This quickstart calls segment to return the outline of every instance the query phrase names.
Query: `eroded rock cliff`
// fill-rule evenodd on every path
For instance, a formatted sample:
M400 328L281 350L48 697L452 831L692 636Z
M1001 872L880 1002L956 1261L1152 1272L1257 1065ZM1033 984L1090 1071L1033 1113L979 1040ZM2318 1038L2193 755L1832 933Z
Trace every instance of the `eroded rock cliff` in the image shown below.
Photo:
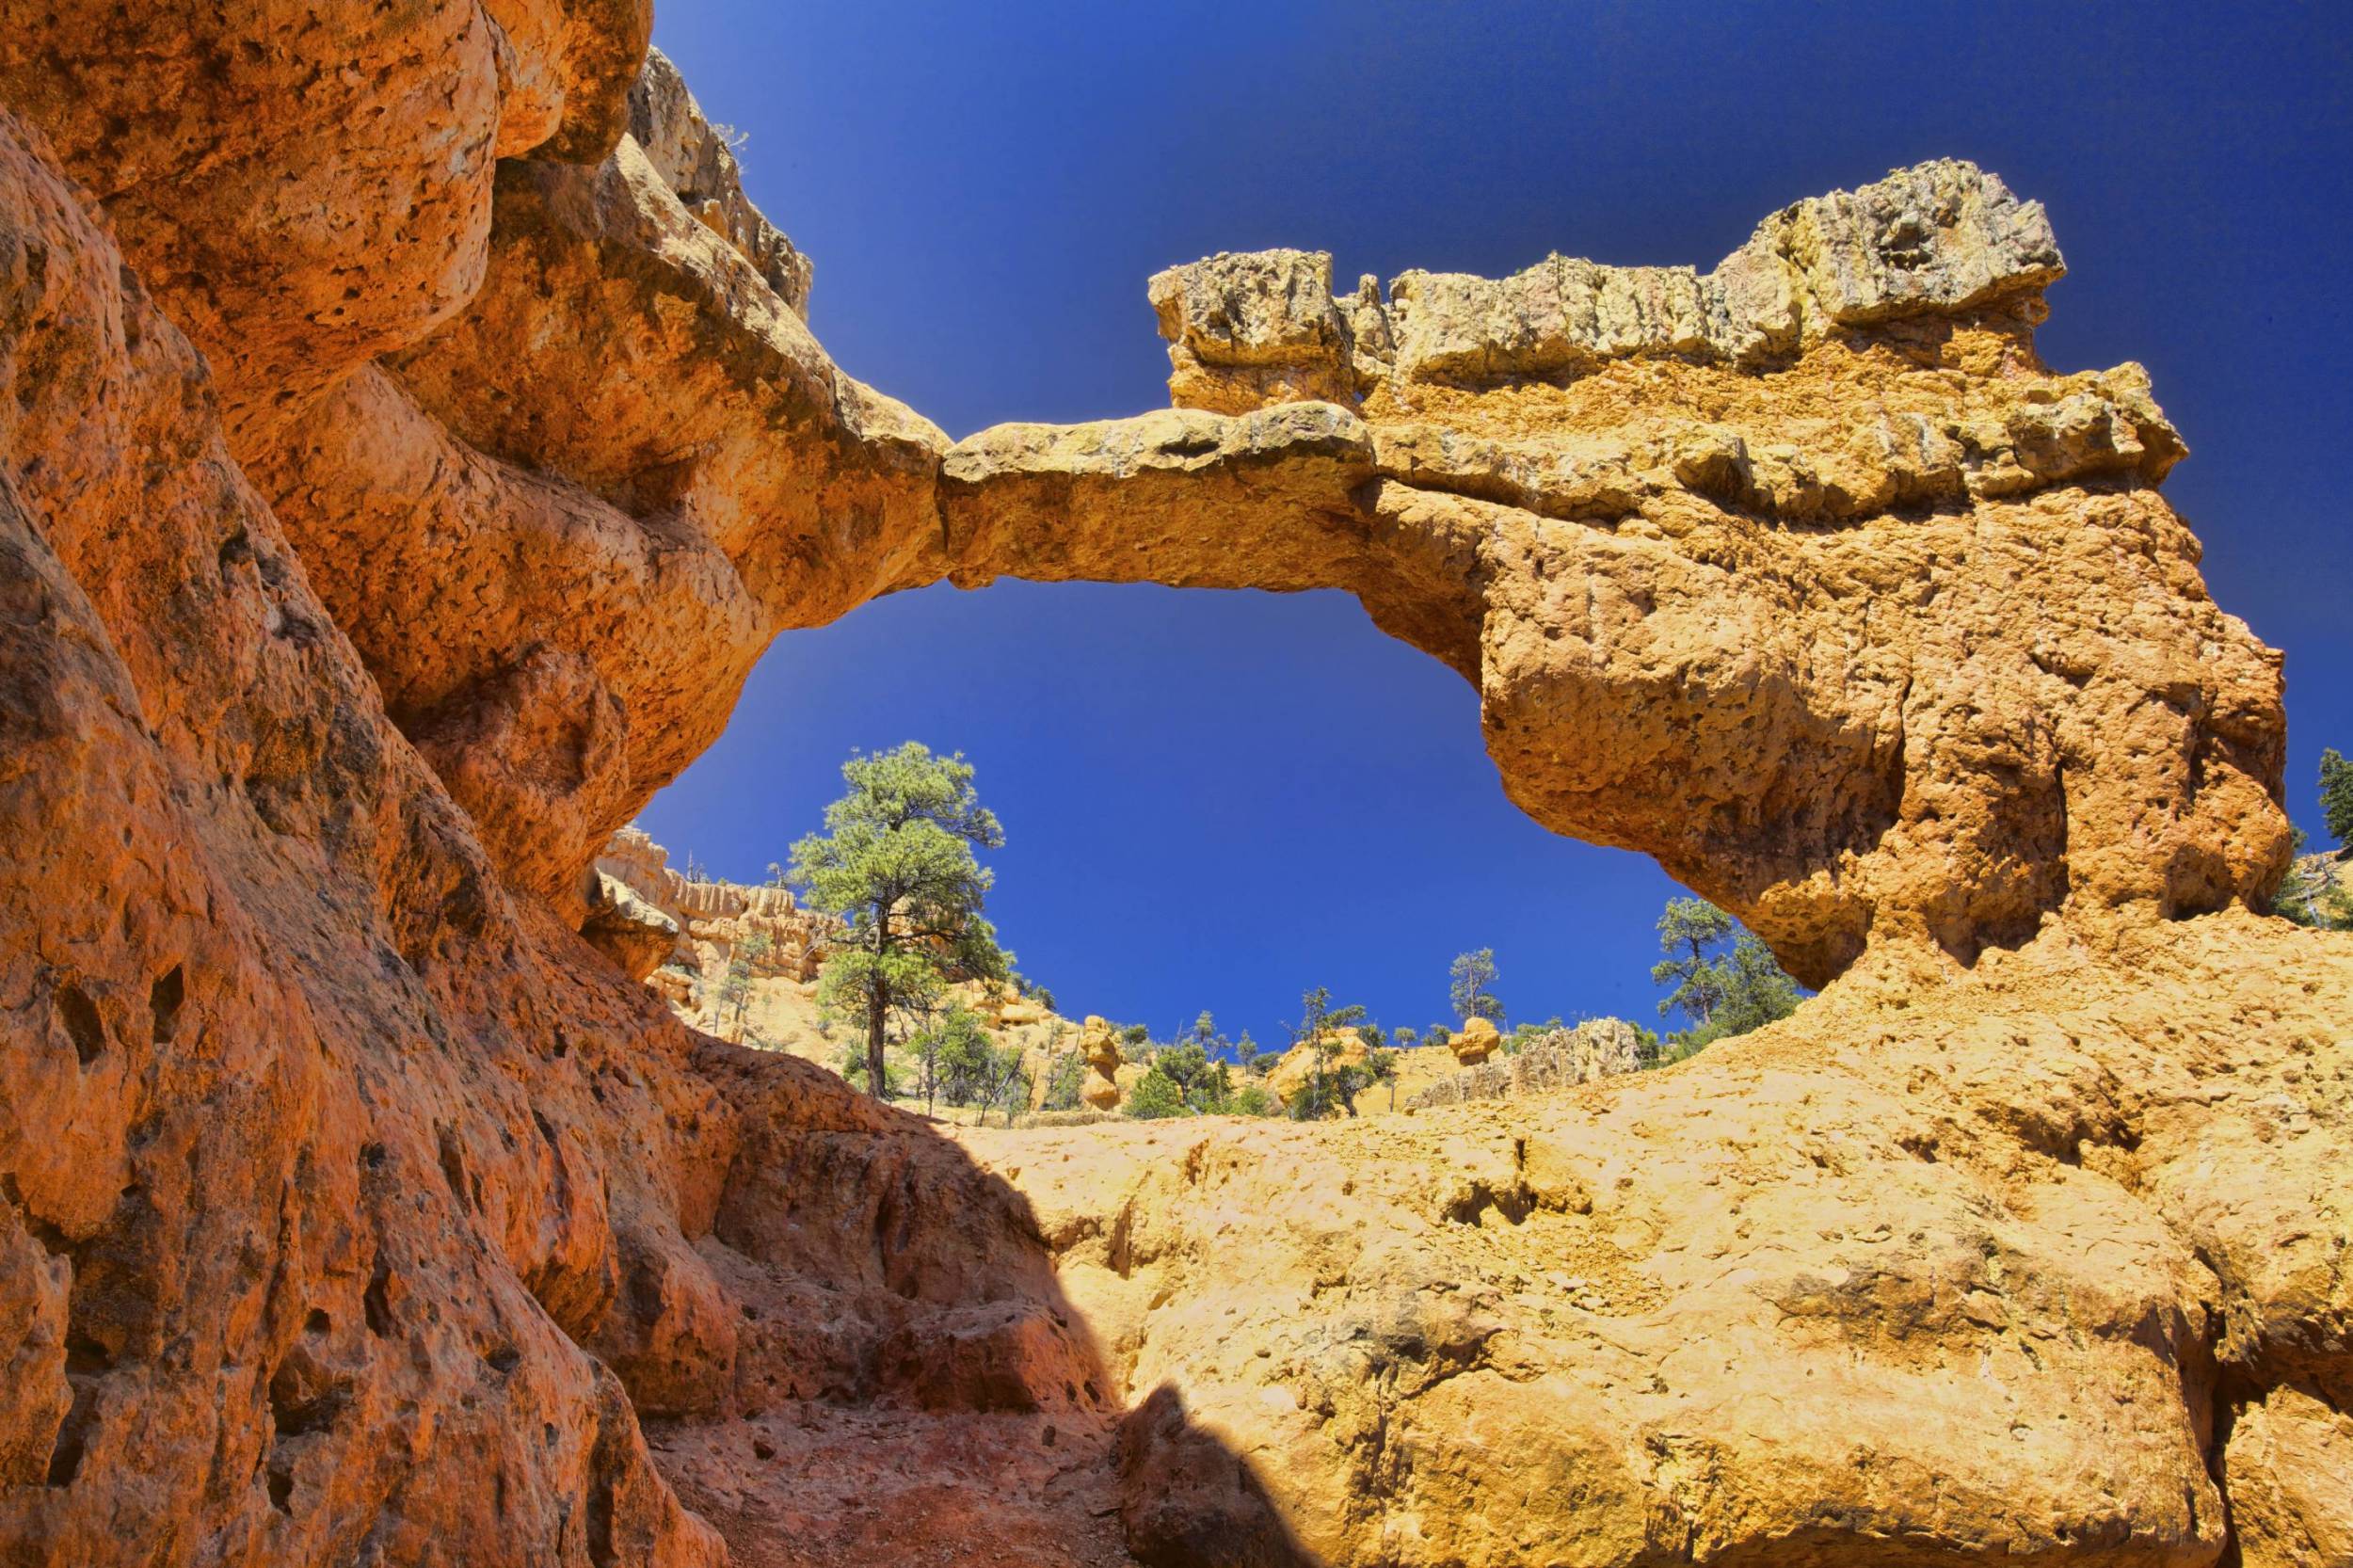
M2081 927L2262 904L2286 867L2279 659L2205 596L2195 540L2155 489L2183 449L2137 365L2063 376L2040 363L2031 336L2061 262L2042 211L1969 165L1945 161L1782 211L1710 275L1553 259L1506 280L1416 273L1335 299L1328 255L1286 251L1211 258L1152 280L1182 411L1078 428L1007 426L963 441L944 461L942 501L962 582L1000 573L1353 590L1380 626L1445 660L1480 686L1488 748L1513 800L1562 833L1641 850L1755 928L1794 974L1818 986L1876 941L1936 947L1964 964L2062 912Z
M11 1563L702 1564L972 1559L1017 1562L1993 1561L2323 1564L2342 1558L2353 1393L2345 1185L2353 948L2253 915L2285 864L2278 660L2204 596L2194 538L2155 489L2181 449L2137 369L2054 375L2030 338L2059 261L2041 214L1967 165L1935 164L1781 213L1712 274L1553 261L1502 282L1417 274L1337 298L1316 254L1216 258L1153 281L1183 408L1094 426L999 428L960 443L837 370L805 325L807 268L745 200L722 139L661 66L639 76L649 18L635 0L426 0L406 7L0 8L0 1550ZM1660 1075L1366 1124L940 1136L807 1064L695 1034L589 941L597 849L712 739L766 643L893 588L1007 574L1355 591L1380 623L1475 680L1506 788L1548 825L1643 850L1750 920L1825 996L1756 1039Z
M1337 1565L1560 1562L2217 1561L2315 1565L2340 1560L2353 1440L2346 1416L2345 1158L2353 1127L2353 989L2340 942L2229 913L2131 940L2124 973L2056 938L1989 956L1963 981L1924 989L1917 975L1851 975L1786 1021L1681 1064L1566 1091L1326 1127L1223 1121L958 1135L1030 1198L1126 1401L1181 1400L1182 1431L1132 1422L1121 1501L1137 1549L1163 1562L1279 1519L1305 1560Z

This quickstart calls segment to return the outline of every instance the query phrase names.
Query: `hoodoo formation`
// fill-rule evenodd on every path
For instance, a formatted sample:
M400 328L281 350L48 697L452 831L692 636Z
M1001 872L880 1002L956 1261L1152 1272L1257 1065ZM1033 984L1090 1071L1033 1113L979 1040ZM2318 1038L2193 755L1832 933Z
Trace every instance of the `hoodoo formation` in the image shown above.
M1338 294L1321 253L1219 255L1151 280L1177 408L1089 425L1005 425L960 441L836 369L807 326L809 264L744 198L732 154L648 41L643 0L193 7L0 8L0 1562L55 1564L1233 1563L2343 1563L2353 1559L2353 941L2261 914L2288 860L2280 659L2205 595L2195 539L2157 488L2184 449L2137 367L2056 375L2032 340L2062 262L2042 211L1968 164L1935 162L1780 211L1710 273L1548 260L1505 280L1419 273ZM900 587L1009 576L1354 592L1378 623L1478 685L1489 756L1514 801L1552 829L1643 852L1748 922L1820 999L1685 1067L1342 1127L1231 1122L952 1135L865 1100L824 1069L698 1035L580 931L608 908L592 863L613 833L713 739L768 643Z

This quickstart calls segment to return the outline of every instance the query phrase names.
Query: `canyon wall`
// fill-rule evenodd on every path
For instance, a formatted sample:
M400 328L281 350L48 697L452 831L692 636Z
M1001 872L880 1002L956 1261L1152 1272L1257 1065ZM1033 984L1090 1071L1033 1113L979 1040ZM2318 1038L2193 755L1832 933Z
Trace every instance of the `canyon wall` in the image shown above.
M1002 1562L1967 1561L2343 1562L2353 1390L2345 1171L2353 1167L2353 949L2255 914L2286 864L2279 660L2204 595L2194 538L2156 489L2182 449L2137 369L2055 375L2030 337L2060 262L2041 211L1968 165L1934 164L1782 211L1711 274L1550 261L1504 281L1417 274L1338 296L1316 253L1217 257L1152 280L1181 408L1093 426L1003 426L960 442L837 369L808 328L808 266L744 198L731 155L671 72L641 69L650 18L635 0L424 0L398 8L250 4L0 10L0 1560L14 1563L758 1564L993 1553ZM1473 680L1505 788L1549 826L1643 851L1747 920L1823 997L1793 1020L1667 1073L1349 1128L1066 1129L1030 1144L954 1144L807 1064L695 1034L594 944L599 848L712 739L767 643L900 587L1007 575L1356 592L1376 621Z

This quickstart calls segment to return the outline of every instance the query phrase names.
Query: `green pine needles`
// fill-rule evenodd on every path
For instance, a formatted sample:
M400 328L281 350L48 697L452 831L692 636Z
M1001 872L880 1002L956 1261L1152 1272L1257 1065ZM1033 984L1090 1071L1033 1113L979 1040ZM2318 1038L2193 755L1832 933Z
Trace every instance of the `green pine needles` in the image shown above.
M964 980L1005 980L1013 965L983 911L994 874L978 862L976 851L1002 847L1003 834L996 815L979 803L972 766L959 753L939 757L919 743L909 742L885 753L853 755L841 767L848 792L825 809L824 833L805 837L792 847L788 878L810 906L842 916L848 937L826 960L820 974L820 1005L864 1022L868 1086L879 1096L889 1089L884 1050L894 1024L904 1033L930 1020L947 985Z

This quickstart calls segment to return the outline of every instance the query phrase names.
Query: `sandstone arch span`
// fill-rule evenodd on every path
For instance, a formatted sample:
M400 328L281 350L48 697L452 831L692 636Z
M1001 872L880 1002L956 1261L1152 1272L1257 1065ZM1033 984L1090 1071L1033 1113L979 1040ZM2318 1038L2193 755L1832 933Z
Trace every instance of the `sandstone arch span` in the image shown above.
M425 339L353 373L245 454L408 730L481 822L515 881L572 909L593 849L712 740L767 641L899 587L1000 576L1355 592L1383 628L1448 663L1481 689L1488 752L1513 799L1554 830L1639 851L1747 920L1801 979L1822 984L1878 939L1935 946L1964 962L2064 911L2085 931L2263 900L2285 866L2280 662L2202 591L2196 541L2156 488L2183 449L2137 366L2062 376L2040 363L2032 333L2062 263L2041 210L1967 164L1934 163L1780 212L1710 274L1552 259L1505 280L1414 273L1335 297L1326 256L1291 251L1213 258L1152 280L1179 408L1096 424L996 427L960 442L836 369L801 321L701 115L658 55L635 95L633 135L598 166L513 161L499 171L480 288Z

